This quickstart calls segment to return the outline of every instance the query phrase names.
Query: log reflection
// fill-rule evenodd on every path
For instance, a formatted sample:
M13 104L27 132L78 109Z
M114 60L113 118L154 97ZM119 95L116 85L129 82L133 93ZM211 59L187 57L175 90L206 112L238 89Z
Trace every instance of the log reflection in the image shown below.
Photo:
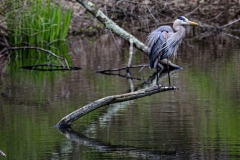
M157 159L176 158L178 152L174 150L172 151L151 150L147 148L137 148L129 146L123 146L107 144L103 142L99 141L95 139L89 138L82 134L77 132L70 128L62 128L58 130L62 133L62 134L66 136L66 138L77 143L79 145L90 147L94 149L99 152L112 152L126 156L126 155L134 158L149 159Z

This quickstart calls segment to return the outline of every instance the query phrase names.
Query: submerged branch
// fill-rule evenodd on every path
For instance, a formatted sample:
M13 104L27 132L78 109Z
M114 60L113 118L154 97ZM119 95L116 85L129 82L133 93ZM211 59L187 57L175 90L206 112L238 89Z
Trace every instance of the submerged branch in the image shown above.
M103 98L91 103L84 106L73 112L61 119L55 127L58 128L62 128L66 127L67 128L71 126L72 122L76 121L76 120L90 112L103 106L105 106L111 104L120 102L127 101L151 95L157 93L172 90L176 90L177 88L172 86L166 87L160 87L156 85L155 86L148 88L144 89L129 93L117 95L110 96Z
M9 51L18 50L33 49L42 51L48 53L53 56L59 60L63 60L65 62L66 66L64 66L65 65L60 62L62 61L58 61L65 67L68 67L66 68L70 69L66 58L61 57L52 52L52 51L37 47L31 46L25 46L23 47L7 47L3 50L0 52L0 55L5 53Z
M141 66L141 68L149 66L149 64L144 64L146 65L136 65L128 66L120 68L109 69L105 70L100 70L96 72L99 73L104 73L108 72L117 71L126 70L132 68L140 68Z
M0 155L6 157L6 154L0 150Z

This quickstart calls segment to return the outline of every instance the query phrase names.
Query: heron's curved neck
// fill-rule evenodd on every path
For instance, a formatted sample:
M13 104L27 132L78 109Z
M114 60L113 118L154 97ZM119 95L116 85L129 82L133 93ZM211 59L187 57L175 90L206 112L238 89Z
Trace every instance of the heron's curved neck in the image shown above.
M179 25L173 25L173 27L176 32L175 33L182 36L183 35L184 37L185 33L185 28L183 26Z
M183 26L174 24L173 25L174 30L178 32L178 31L183 32L185 31L185 28Z

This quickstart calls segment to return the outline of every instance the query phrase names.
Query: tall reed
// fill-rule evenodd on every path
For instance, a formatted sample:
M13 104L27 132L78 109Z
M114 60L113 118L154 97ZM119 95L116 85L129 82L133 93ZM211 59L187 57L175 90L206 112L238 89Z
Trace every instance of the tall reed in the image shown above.
M59 5L55 3L50 0L36 0L28 1L27 5L22 5L25 0L11 0L10 3L13 7L13 11L7 13L7 26L9 31L10 41L15 45L23 43L32 44L47 44L51 43L55 41L60 41L65 40L67 35L70 24L71 16L72 12L69 10L65 10Z
M63 53L61 47L66 40L70 23L72 12L71 10L64 10L59 4L55 3L50 0L10 0L9 3L12 9L6 14L6 19L8 30L8 34L10 45L15 46L31 46L31 45L39 47L50 50L59 56L66 58L70 65L70 56L65 48ZM14 56L12 60L17 66L22 65L38 64L47 63L56 64L58 61L45 53L41 53L40 51L33 51L35 50L28 51L19 51L15 52L17 56ZM16 57L20 62L16 63Z

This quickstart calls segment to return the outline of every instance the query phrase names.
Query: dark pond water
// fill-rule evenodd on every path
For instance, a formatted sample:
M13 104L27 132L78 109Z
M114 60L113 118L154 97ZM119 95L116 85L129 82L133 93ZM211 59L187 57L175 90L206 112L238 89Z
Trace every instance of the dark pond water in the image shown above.
M128 45L117 37L110 34L91 38L77 37L70 38L69 49L74 66L82 67L82 70L74 71L41 72L21 69L13 70L9 67L6 75L0 78L0 148L7 156L0 159L84 159L236 159L240 158L240 64L240 50L239 41L222 35L212 35L200 40L190 29L179 51L175 63L183 67L183 69L171 75L172 82L180 90L160 93L139 99L110 105L96 110L74 122L71 130L59 130L52 128L60 119L75 110L91 102L106 96L130 92L139 89L149 87L149 85L143 85L141 80L130 80L118 75L113 76L95 73L98 70L122 67L128 63ZM147 79L155 72L146 67L140 73L137 68L130 70L132 77L137 78ZM134 55L133 64L148 64L148 58L134 48ZM143 42L146 35L135 33ZM168 85L167 77L161 79L162 84ZM126 72L119 72L124 76Z

